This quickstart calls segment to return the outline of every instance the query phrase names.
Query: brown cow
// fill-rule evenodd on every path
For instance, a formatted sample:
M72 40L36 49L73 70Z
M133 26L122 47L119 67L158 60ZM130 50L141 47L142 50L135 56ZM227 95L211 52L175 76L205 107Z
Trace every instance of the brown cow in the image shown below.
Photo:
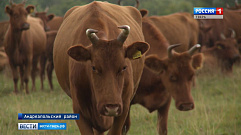
M53 16L55 17L46 24L50 27L51 30L58 30L60 27L63 21L63 17L57 16Z
M40 12L35 11L35 16L41 18L43 20L45 28L45 31L54 30L58 30L61 25L63 21L63 17L56 16L53 14L51 14L47 15L48 9L49 9L48 7L44 10L46 11Z
M49 83L51 89L53 90L52 76L53 68L54 70L53 57L53 47L56 35L57 35L57 31L53 30L51 31L46 32L47 38L46 50L47 66L47 75Z
M134 95L138 86L144 65L145 52L149 49L149 45L144 42L141 26L141 16L139 12L136 8L128 6L127 7L111 4L107 2L99 2L95 1L83 6L76 6L70 9L65 15L63 23L60 28L56 37L53 51L55 72L59 83L63 89L72 99L74 113L80 113L80 120L76 120L78 127L82 135L101 134L108 130L110 135L120 135L127 115L128 114L130 102ZM124 29L121 33L117 27ZM66 53L68 49L68 56Z
M45 54L41 56L41 67L42 65L41 69L43 69L40 74L41 78L45 79L44 78L45 74L46 63L48 60L47 70L47 74L49 83L51 90L53 89L52 80L52 72L53 70L52 55L50 59L50 53L49 55L50 51L52 51L53 51L53 44L54 40L53 38L53 34L50 34L50 33L54 33L52 32L49 33L50 35L51 35L49 41L47 38L47 45L46 49ZM48 23L50 21L54 18L55 15L53 14L47 15L48 9L49 9L48 7L44 10L46 11L41 12L37 12L37 10L35 10L35 17L36 17L40 18L43 22L44 24L44 28L46 32L47 36L48 36L48 33L47 31L49 31L51 30L50 26L51 27ZM41 89L44 89L43 81L41 81ZM51 56L53 53L51 52ZM54 38L56 36L55 34ZM49 48L50 50L48 50Z
M2 21L4 22L0 22L0 47L4 46L3 45L5 35L9 27L9 21Z
M219 36L223 39L219 41L216 41L214 46L210 48L203 48L202 51L205 57L204 66L204 71L211 71L211 72L220 68L222 72L227 73L232 73L232 69L233 65L236 61L240 60L240 56L239 51L237 47L238 44L235 38L235 33L233 30L232 33L231 37L226 38L224 34L222 34Z
M17 93L18 91L17 85L19 73L18 70L18 66L20 71L21 83L21 89L24 88L24 82L25 84L25 88L27 93L29 93L28 86L28 79L31 72L32 80L32 90L35 90L35 76L37 69L37 65L39 60L39 56L43 54L46 46L46 35L44 31L42 21L39 19L27 15L34 10L34 6L27 6L26 9L24 8L25 4L25 1L19 4L15 4L10 1L10 6L5 6L5 11L10 17L10 26L6 35L4 43L6 52L9 58L9 63L12 71L14 83L14 92Z
M55 16L56 15L52 14L47 15L48 9L47 7L45 10L46 11L40 12L35 12L35 17L36 17L40 18L43 22L44 23L44 27L45 31L47 31L51 30L50 26L49 26L48 22L52 20Z
M143 18L142 26L145 39L151 46L146 59L145 62L146 67L144 68L140 83L138 89L134 98L130 104L140 104L146 108L151 112L158 110L158 131L160 135L167 134L167 125L168 113L171 100L171 97L173 97L175 101L176 108L181 111L186 111L194 109L194 102L191 93L192 81L193 83L195 69L201 67L202 61L202 54L196 54L192 56L195 50L201 46L197 45L195 46L188 51L181 53L177 53L171 50L179 45L175 45L169 46L169 43L163 35L153 23L153 22L146 18ZM130 119L128 115L125 125L124 133L128 131L130 126Z
M222 40L220 36L221 33L224 33L225 36L230 37L231 33L229 29L233 29L236 33L235 39L239 39L237 38L241 36L241 26L239 22L241 22L241 14L234 11L228 10L224 10L223 13L223 19L215 19L203 20L199 20L200 24L200 35L201 37L199 43L203 45L203 46L210 47L214 46L215 42L218 41Z
M189 49L194 45L198 43L199 26L197 20L196 21L190 13L181 12L183 13L175 13L170 15L162 16L147 16L147 10L140 10L141 13L144 18L146 17L150 19L157 27L163 34L169 42L171 44L179 44L183 45L179 47L174 50L178 52L183 52L188 50Z

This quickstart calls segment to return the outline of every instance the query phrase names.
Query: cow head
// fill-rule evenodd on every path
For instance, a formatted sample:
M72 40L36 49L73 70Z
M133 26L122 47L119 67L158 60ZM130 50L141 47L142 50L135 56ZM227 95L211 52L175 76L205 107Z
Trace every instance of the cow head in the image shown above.
M194 52L200 48L200 44L197 44L188 51L181 53L172 52L172 49L180 45L172 45L168 47L168 57L163 59L161 59L158 57L154 55L149 55L151 56L146 57L145 62L146 67L161 77L162 82L165 88L175 100L175 104L177 109L182 111L186 111L191 110L194 108L194 103L193 98L191 94L191 88L194 80L195 74L195 70L201 67L202 65L202 61L203 57L201 53L200 53L193 55Z
M234 62L238 61L240 59L240 55L239 53L237 40L235 38L235 31L231 29L232 33L230 37L227 38L222 32L221 35L220 34L222 40L216 41L214 47L211 48L218 59L221 61L223 70L230 72L232 71L232 67Z
M35 12L35 16L39 18L43 21L44 25L44 27L45 31L49 31L51 29L48 25L47 23L54 18L54 16L56 15L52 14L47 15L48 7L47 7L44 12Z
M117 116L121 114L123 109L123 105L122 100L123 89L126 89L124 84L132 83L132 70L131 65L129 60L135 60L139 58L149 49L149 45L144 42L135 42L127 46L123 46L125 41L128 36L130 28L126 25L118 27L124 29L119 36L115 39L110 41L99 39L96 34L99 31L91 29L87 29L86 33L88 37L93 44L87 47L80 44L73 46L68 49L68 55L75 60L79 62L87 62L90 64L87 64L88 74L90 74L91 86L93 97L96 102L97 106L96 107L98 112L103 115L108 116Z
M5 8L5 11L8 15L9 13L10 19L10 23L12 28L16 30L28 30L30 26L28 22L27 24L27 15L31 13L32 11L33 13L34 7L35 6L30 5L25 8L25 3L26 1L21 2L23 3L18 4L14 4L14 3L10 1L10 6L7 5Z

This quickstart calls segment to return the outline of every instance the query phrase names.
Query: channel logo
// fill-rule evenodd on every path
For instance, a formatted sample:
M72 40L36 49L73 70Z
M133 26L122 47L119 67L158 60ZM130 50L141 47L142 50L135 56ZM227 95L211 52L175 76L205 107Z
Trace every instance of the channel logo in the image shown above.
M66 130L67 128L66 123L18 123L18 130Z
M223 8L209 7L194 7L194 19L223 19Z
M18 123L18 130L38 130L38 123Z

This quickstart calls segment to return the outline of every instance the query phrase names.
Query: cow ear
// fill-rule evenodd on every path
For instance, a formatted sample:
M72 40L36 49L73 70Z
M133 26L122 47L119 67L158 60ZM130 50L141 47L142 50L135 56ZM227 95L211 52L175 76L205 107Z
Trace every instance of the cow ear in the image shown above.
M192 56L193 61L192 59L192 65L195 70L197 70L201 68L202 68L203 62L203 58L204 58L202 53L198 53Z
M144 9L141 9L140 12L143 18L144 17L148 15L148 10Z
M26 7L27 12L30 14L34 12L34 8L36 8L32 5L30 5Z
M53 19L55 15L54 14L50 14L47 16L48 20L49 21Z
M69 56L77 61L86 61L91 59L91 56L89 50L82 45L80 44L81 45L76 45L69 48L67 52L67 53Z
M8 6L5 7L5 12L9 14L10 16L12 13L12 11L10 7Z
M145 60L145 66L153 72L159 74L163 72L163 71L167 69L167 65L162 60L157 57L159 56L153 55L149 55L151 56L147 56Z
M126 53L126 57L130 59L138 59L142 57L142 55L146 53L149 49L149 44L145 42L136 42L130 45L126 48L126 52L124 53Z

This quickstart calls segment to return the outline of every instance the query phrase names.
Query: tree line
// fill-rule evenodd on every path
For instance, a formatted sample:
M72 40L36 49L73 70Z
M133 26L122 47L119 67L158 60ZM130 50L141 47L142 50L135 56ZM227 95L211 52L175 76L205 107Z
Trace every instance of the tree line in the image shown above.
M140 4L139 9L146 9L149 11L149 15L165 15L177 12L188 12L193 13L193 7L226 7L225 5L226 3L230 5L230 6L234 6L234 1L236 0L139 0ZM44 11L45 7L49 7L49 9L48 13L53 13L58 16L64 16L65 12L69 9L74 6L79 6L87 4L93 1L94 0L29 0L26 2L26 6L27 5L31 4L36 6L37 4L37 11ZM9 0L1 0L0 3L0 9L1 13L0 16L0 20L8 20L9 18L7 14L6 14L4 10L6 5L9 5ZM125 6L134 6L136 2L134 1L136 0L121 0L121 4ZM112 3L117 4L117 0L104 0ZM14 3L20 3L23 1L21 0L13 0Z

